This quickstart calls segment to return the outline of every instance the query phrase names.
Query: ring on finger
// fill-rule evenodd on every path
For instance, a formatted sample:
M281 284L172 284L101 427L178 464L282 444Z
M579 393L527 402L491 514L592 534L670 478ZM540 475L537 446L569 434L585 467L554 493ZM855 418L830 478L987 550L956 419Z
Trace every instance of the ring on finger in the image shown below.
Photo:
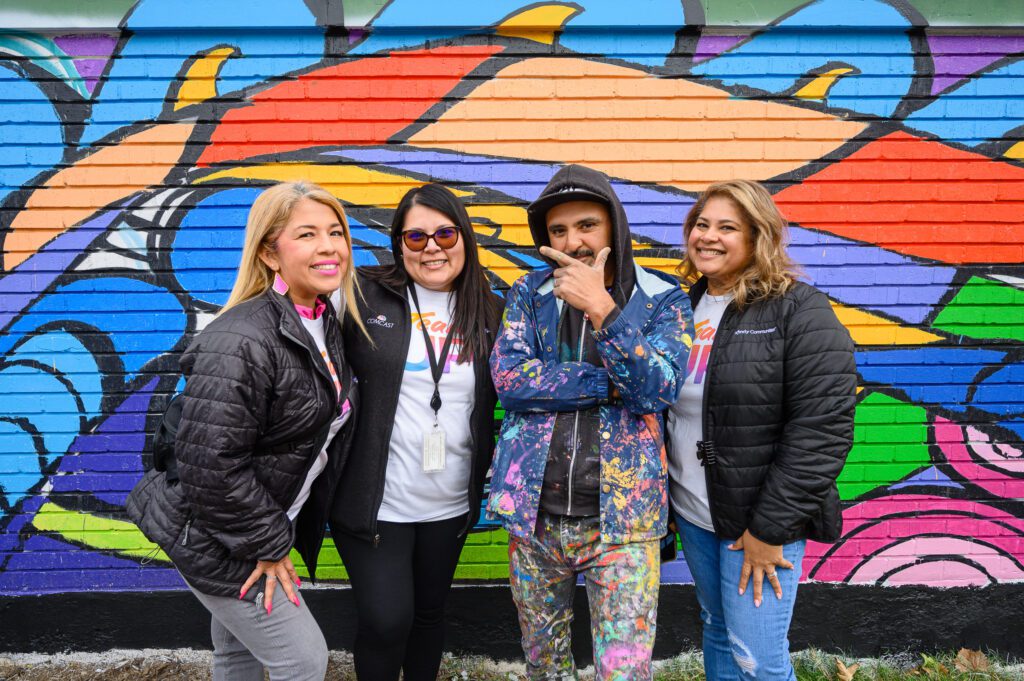
M772 571L774 572L767 572L765 573L766 575L769 579L773 578L777 576L776 572Z

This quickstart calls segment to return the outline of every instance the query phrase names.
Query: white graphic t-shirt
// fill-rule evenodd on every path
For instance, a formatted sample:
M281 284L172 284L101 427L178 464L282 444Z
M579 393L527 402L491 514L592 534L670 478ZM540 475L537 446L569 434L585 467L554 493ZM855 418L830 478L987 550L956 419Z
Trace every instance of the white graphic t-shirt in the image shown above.
M421 328L425 325L438 361L448 332L454 305L454 296L415 285L422 319L409 295L409 302L412 318L409 349L391 438L383 501L378 513L378 520L389 522L426 522L452 518L468 512L468 482L472 464L471 416L474 406L475 377L472 363L456 364L462 349L460 338L453 338L441 378L439 390L442 401L437 423L445 431L446 463L444 471L426 473L423 469L423 436L432 428L434 415L430 405L434 384Z
M669 411L668 422L671 444L669 455L670 495L673 509L686 520L707 530L713 531L705 474L705 470L697 456L696 443L703 439L703 395L709 358L718 326L726 308L733 298L732 294L717 296L704 294L694 311L695 333L687 364L687 375L676 401Z
M348 419L351 413L351 406L347 399L341 406L339 414L331 424L327 439L307 475L298 495L287 513L290 520L294 521L300 512L302 507L309 497L312 485L326 467L328 460L328 448L333 439ZM301 321L312 337L322 357L333 380L336 390L340 393L342 387L335 367L330 359L327 351L324 324L328 318L321 316L316 319L311 319L300 315Z

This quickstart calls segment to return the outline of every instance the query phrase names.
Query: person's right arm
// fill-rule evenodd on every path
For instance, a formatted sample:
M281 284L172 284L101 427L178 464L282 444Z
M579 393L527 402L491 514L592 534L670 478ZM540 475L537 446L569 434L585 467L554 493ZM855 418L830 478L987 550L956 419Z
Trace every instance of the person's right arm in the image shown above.
M538 336L543 335L545 344L553 348L557 343L557 328L538 329L527 284L527 276L516 282L507 294L505 311L490 361L492 375L497 393L502 405L506 410L524 412L544 412L573 411L599 405L608 401L609 383L607 369L585 362L559 362L545 361L539 358Z
M262 345L250 335L228 330L210 330L200 335L185 388L182 415L175 444L181 488L192 509L193 516L214 533L234 558L278 561L287 556L294 541L292 525L285 511L257 479L252 466L253 450L259 435L274 379L271 357Z

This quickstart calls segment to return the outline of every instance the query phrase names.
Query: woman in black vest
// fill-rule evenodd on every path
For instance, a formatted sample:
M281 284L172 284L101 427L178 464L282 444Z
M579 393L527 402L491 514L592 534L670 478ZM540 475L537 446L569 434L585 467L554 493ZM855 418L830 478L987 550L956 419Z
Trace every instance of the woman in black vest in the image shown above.
M784 247L785 222L764 187L752 181L733 181L710 185L692 208L683 225L687 257L680 272L690 286L695 328L687 377L669 414L671 499L686 561L693 575L704 622L704 659L707 679L796 679L788 655L788 633L806 540L836 541L842 528L836 481L852 443L856 374L851 337L837 319L825 294L796 280L795 268Z
M333 494L348 452L348 427L356 412L356 394L341 342L340 323L329 296L341 288L352 323L360 329L361 321L355 296L348 225L342 206L332 195L314 184L300 182L275 185L256 198L248 217L241 263L231 295L219 314L192 342L180 359L186 381L174 447L176 475L151 470L127 497L127 513L146 535L164 550L202 605L212 613L213 679L262 679L265 667L273 681L323 681L327 666L327 648L322 634L299 593L299 580L288 554L295 547L313 576Z
M361 341L356 324L344 325L349 360L359 384L363 408L356 420L353 455L342 477L331 515L331 530L351 582L359 614L354 654L357 676L362 681L397 681L401 670L406 681L435 680L442 655L444 605L467 533L478 520L483 483L493 453L495 393L487 363L500 315L501 299L493 293L478 257L475 236L464 206L442 185L430 184L408 191L397 208L390 231L395 264L358 269L362 311L373 345Z

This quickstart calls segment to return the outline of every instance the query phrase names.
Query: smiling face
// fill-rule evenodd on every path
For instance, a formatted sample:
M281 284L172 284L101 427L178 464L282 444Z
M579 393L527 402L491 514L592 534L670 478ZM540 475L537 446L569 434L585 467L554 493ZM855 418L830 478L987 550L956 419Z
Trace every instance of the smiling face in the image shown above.
M603 203L588 201L568 201L554 206L547 212L546 219L548 237L551 247L587 264L592 266L598 253L606 247L612 247L612 226L608 208ZM614 273L614 259L610 257L605 267L606 284L610 284Z
M288 220L272 248L264 248L260 255L261 260L281 277L289 287L288 295L294 303L314 307L317 295L328 295L340 288L350 260L350 250L340 218L330 207L307 198L302 198L296 204Z
M413 281L425 288L436 291L451 291L454 287L454 282L461 273L465 265L465 240L461 235L451 248L442 249L433 238L429 238L424 249L419 251L410 250L402 241L401 250L404 267ZM423 205L414 203L406 213L402 231L418 230L427 235L432 235L438 230L444 228L452 228L458 231L458 227L454 221L441 212Z
M708 280L708 291L713 295L723 295L731 290L741 272L747 267L752 255L751 239L752 233L751 226L731 199L721 196L713 196L706 202L687 239L687 256L691 262Z

